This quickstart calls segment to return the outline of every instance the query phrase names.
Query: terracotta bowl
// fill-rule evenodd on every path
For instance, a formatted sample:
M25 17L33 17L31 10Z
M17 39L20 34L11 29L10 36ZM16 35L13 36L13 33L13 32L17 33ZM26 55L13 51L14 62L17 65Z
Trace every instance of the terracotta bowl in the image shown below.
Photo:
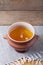
M8 31L6 34L5 36L4 34L4 38L7 39L8 43L14 48L15 48L16 51L23 52L28 50L39 38L39 36L35 34L35 31L32 25L28 23L24 22L17 22L9 26ZM31 37L32 38L26 41L17 41L13 39L9 36L10 31L13 29L14 29L15 26L19 26L17 25L21 25L26 27L32 31L33 32L33 36Z

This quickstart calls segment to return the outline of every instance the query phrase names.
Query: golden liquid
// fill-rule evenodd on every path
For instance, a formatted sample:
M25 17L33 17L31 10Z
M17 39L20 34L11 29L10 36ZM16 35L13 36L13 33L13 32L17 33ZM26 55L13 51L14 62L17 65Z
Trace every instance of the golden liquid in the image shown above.
M11 34L9 34L12 39L19 41L25 41L31 38L33 34L30 30L23 26L18 26L14 28L10 33Z

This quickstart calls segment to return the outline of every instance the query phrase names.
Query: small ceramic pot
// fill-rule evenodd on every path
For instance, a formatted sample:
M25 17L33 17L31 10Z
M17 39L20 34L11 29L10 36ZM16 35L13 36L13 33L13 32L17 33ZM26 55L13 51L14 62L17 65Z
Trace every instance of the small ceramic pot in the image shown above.
M23 52L29 49L39 38L39 36L35 34L35 31L32 25L28 23L24 22L17 22L9 26L8 31L4 37L6 40L7 38L8 43L14 48L15 48L16 51ZM14 29L15 26L19 26L20 25L27 27L27 28L31 30L29 31L32 31L33 35L29 40L25 41L17 41L13 39L9 36L10 31L13 29Z

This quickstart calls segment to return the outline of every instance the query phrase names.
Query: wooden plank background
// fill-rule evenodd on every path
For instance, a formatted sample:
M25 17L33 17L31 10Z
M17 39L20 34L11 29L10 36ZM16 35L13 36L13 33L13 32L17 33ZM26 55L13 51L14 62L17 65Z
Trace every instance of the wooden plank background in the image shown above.
M25 21L32 24L33 25L43 25L43 11L0 11L0 25L9 25L15 22L21 21Z
M0 10L12 10L16 11L17 10L22 11L26 10L24 11L33 10L39 10L37 11L42 10L43 10L43 0L0 0Z
M0 0L0 25L9 25L17 21L25 21L31 23L33 25L43 25L43 0Z

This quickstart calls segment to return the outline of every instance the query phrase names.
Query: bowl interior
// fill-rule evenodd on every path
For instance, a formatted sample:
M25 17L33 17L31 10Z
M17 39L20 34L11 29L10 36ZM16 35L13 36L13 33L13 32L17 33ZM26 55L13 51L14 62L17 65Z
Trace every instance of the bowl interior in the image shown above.
M24 22L17 22L15 23L10 26L9 25L8 32L8 36L12 41L17 42L25 42L30 40L34 37L35 33L35 31L32 25L28 23ZM17 26L23 26L30 30L33 34L31 38L25 41L19 41L12 39L9 35L10 31L11 31Z

